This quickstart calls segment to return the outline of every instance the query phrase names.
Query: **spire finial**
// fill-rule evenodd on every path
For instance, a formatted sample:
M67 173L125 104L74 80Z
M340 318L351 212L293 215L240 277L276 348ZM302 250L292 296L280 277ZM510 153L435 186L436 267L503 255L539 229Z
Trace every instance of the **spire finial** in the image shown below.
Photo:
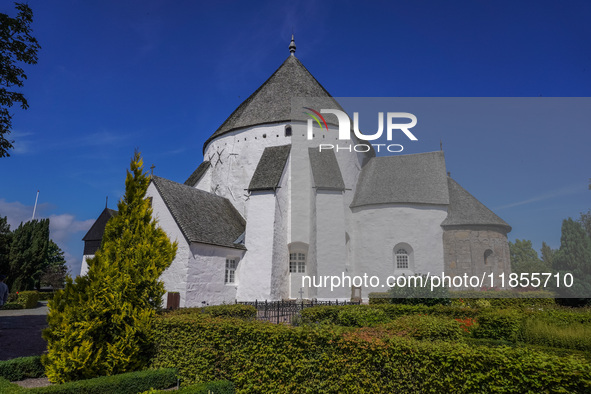
M291 41L289 47L289 51L290 49L291 56L294 56L295 50L296 52L296 47L294 39L294 35L292 33Z

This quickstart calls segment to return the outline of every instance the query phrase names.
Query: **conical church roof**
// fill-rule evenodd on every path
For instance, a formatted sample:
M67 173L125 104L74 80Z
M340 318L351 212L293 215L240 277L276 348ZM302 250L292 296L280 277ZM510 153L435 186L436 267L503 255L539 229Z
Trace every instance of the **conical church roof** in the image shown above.
M283 122L289 122L291 118L291 99L295 97L331 97L327 90L319 83L298 59L292 53L283 63L267 80L230 115L204 144L204 150L211 141L220 136L237 129L256 125Z
M510 232L512 228L508 224L468 192L450 177L448 177L449 193L449 197L450 201L448 209L448 217L442 222L442 226L488 225L502 227L505 231Z

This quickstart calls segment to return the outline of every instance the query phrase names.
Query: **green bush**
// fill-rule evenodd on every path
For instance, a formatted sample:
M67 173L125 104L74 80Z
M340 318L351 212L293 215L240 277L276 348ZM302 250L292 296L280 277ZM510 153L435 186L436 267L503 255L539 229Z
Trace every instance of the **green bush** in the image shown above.
M496 290L480 291L468 290L466 291L454 291L449 293L453 298L452 304L457 304L461 301L464 306L471 307L478 307L479 300L485 300L489 302L491 307L500 308L546 308L556 306L554 297L554 293L546 290L530 291Z
M0 376L10 381L18 381L29 378L36 378L44 376L45 372L41 360L41 356L32 356L30 357L21 357L4 361L0 361Z
M10 381L2 377L0 377L0 393L5 394L20 394L25 393L26 389L22 388L16 384L10 383Z
M188 383L228 380L233 382L238 392L251 393L361 392L382 393L439 392L470 393L502 392L513 393L536 392L591 392L591 364L577 357L560 357L524 348L498 347L472 347L460 342L422 341L390 335L379 326L369 328L341 329L335 326L310 326L294 327L257 321L189 315L161 316L156 321L157 350L152 364L157 367L178 366L180 376Z
M478 326L472 331L473 336L477 338L484 338L501 340L516 341L520 330L523 319L523 314L516 310L512 309L493 309L491 310L487 310L479 315L477 319Z
M101 377L36 388L27 390L27 392L45 394L45 393L76 394L118 394L137 393L151 389L166 389L175 386L177 382L176 370L172 368L166 369L157 369L126 373L117 375Z
M310 324L327 323L336 324L338 316L342 306L316 306L312 307L305 308L301 311L302 323L306 324Z
M587 324L575 323L568 326L558 326L542 320L528 319L524 324L520 338L523 342L547 346L587 351L591 351L591 327Z
M399 335L407 336L418 339L445 340L452 341L458 341L463 335L463 331L457 321L451 318L432 316L411 315L401 317L390 323L385 324L384 327L395 332Z
M203 383L198 384L184 387L179 390L178 393L187 394L234 394L235 392L234 386L230 381L221 380L223 381L218 381Z
M372 305L385 304L389 304L390 302L390 295L386 292L371 292L373 293L369 293L369 304Z
M47 301L53 299L55 292L53 291L48 292L44 291L45 292L39 292L39 301Z
M244 319L252 319L256 318L257 312L256 308L252 305L231 304L227 305L223 305L211 306L201 308L201 312L208 315L215 317L234 317Z
M24 309L23 305L19 304L21 303L14 302L11 302L4 304L0 309L9 310L15 310Z
M34 308L36 307L39 300L39 293L36 291L23 291L18 293L18 297L16 302L21 305L25 309L29 309Z
M348 327L368 327L389 321L388 316L382 310L359 305L352 305L350 306L343 306L338 313L336 320L336 324Z

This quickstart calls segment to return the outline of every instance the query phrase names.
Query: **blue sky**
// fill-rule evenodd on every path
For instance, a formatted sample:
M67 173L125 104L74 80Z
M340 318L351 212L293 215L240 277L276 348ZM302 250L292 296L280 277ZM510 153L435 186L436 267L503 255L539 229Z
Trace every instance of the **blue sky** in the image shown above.
M14 110L12 138L16 140L12 157L1 159L0 215L7 216L13 228L32 214L36 191L40 190L38 216L51 218L51 236L66 252L70 266L76 271L82 258L82 237L104 207L106 195L112 209L123 193L125 171L136 146L142 153L147 167L155 164L155 174L182 183L202 160L202 144L243 100L259 87L287 57L290 35L295 32L298 58L334 97L588 97L591 89L591 3L587 1L462 1L368 2L336 1L200 2L196 1L32 0L34 34L42 45L37 66L26 66L28 78L22 91L30 103L29 111ZM425 135L424 151L436 150L443 138L448 170L456 180L513 227L510 238L531 239L538 250L543 240L558 248L562 219L591 209L591 191L586 190L591 173L589 151L591 133L583 127L564 126L560 119L565 113L579 115L580 125L589 124L589 100L539 124L556 126L539 128L526 117L501 131L489 126L488 119L469 119L465 123L484 126L464 135L448 125ZM15 15L11 2L2 1L0 12ZM548 113L555 113L554 101L550 107L540 107Z

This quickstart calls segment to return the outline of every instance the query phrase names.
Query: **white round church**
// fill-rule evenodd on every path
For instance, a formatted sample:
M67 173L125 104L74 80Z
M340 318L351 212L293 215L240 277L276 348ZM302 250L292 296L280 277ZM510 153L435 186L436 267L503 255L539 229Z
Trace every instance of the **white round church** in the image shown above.
M507 234L512 228L447 175L443 151L376 157L374 151L357 152L353 149L319 149L320 145L337 139L338 127L330 123L313 129L313 138L307 139L308 122L292 117L292 98L303 98L332 100L330 95L295 56L295 45L292 38L289 56L270 78L236 109L204 143L204 160L182 185L154 175L148 190L156 221L179 246L175 260L162 276L167 291L180 293L180 306L198 306L239 301L296 299L350 299L353 284L345 282L333 289L322 279L329 276L348 277L377 276L380 280L379 289L361 285L362 298L372 291L382 291L387 277L414 274L476 275L510 273ZM106 222L117 212L106 208L84 238L85 244L81 275L87 271L86 259L98 250Z

